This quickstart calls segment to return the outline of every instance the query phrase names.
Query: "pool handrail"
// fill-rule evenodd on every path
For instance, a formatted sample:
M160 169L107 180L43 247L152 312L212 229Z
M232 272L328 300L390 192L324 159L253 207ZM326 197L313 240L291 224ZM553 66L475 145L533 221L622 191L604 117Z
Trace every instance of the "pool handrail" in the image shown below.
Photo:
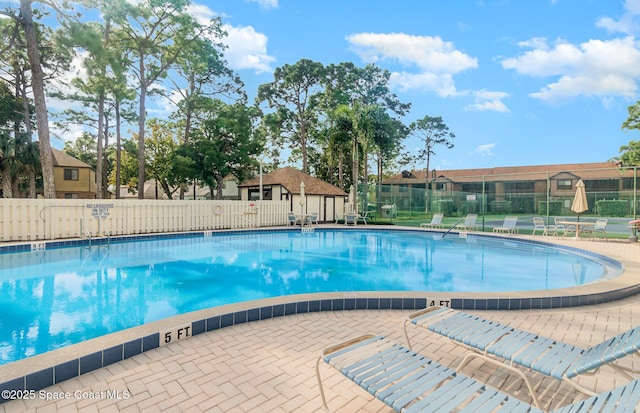
M464 217L460 219L443 234L442 239L449 233L460 223L466 219L466 217Z

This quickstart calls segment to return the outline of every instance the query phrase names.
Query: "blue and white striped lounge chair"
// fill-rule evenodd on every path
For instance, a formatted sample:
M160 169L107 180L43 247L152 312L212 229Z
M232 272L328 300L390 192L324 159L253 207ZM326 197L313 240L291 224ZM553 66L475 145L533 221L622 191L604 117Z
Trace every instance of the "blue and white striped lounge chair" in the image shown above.
M326 349L316 362L316 372L320 394L324 408L329 412L322 384L319 367L321 359L374 396L399 412L492 412L496 411L513 413L524 412L543 412L539 408L453 370L380 336L366 335ZM553 412L565 413L599 412L610 411L629 413L634 412L640 400L640 381L636 380L618 388L560 408Z
M445 307L431 307L413 313L406 318L404 325L404 331L409 348L411 348L407 327L408 323L420 326L446 337L473 350L462 360L459 369L472 358L478 358L504 366L522 377L531 391L533 391L528 379L520 370L510 367L513 364L525 367L542 375L564 381L587 395L596 395L593 391L587 389L572 380L582 374L594 374L600 367L608 366L629 380L634 378L630 374L639 372L613 362L630 355L639 355L640 347L640 327L633 328L586 349L559 341L493 321ZM509 363L502 363L488 355L496 356Z

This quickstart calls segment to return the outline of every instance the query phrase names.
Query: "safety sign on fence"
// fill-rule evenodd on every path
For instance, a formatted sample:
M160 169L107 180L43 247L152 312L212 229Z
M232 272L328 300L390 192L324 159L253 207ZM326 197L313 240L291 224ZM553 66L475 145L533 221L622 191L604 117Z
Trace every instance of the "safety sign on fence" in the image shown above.
M106 219L109 215L109 209L114 207L113 203L109 204L87 204L86 206L87 208L91 208L91 213L93 218L96 219Z

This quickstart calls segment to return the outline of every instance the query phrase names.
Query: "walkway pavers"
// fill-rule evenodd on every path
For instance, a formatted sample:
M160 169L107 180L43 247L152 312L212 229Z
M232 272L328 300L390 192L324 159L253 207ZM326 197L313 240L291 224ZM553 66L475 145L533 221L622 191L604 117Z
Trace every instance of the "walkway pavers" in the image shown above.
M0 406L0 411L10 412L73 411L136 411L307 412L320 411L321 407L314 370L316 358L324 347L361 334L370 333L383 334L403 343L402 322L408 311L383 310L379 311L356 311L302 314L243 324L211 332L155 350L122 362L109 375L102 369L48 388L44 392L71 392L71 400L47 401L41 399L7 402ZM594 306L554 310L495 312L474 312L518 327L541 332L551 337L585 346L640 323L640 307L636 297L617 302ZM321 363L321 370L330 407L338 412L388 412L389 408ZM416 350L445 364L455 366L466 351L448 340L419 329L412 329ZM506 374L479 363L465 368L465 372L527 399L526 390L518 380L509 380ZM568 403L581 396L569 386L533 376L535 380L542 380L543 400L549 401L559 387L561 395L554 398L554 403ZM626 382L606 368L595 376L581 378L580 383L594 385L600 392ZM624 360L629 365L640 369L639 360Z

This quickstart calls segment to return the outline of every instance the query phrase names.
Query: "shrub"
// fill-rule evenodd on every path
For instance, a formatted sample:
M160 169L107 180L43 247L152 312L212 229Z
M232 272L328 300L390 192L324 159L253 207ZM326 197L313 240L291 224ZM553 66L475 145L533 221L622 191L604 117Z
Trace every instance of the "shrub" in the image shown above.
M492 213L497 215L502 214L509 214L511 211L511 201L492 201L490 204L491 209Z
M562 201L549 201L549 215L557 216L562 215L562 205L563 205ZM538 209L537 213L540 215L547 215L547 201L538 201Z
M479 209L479 205L478 201L463 201L461 204L459 212L460 216L470 214L477 213Z
M626 200L597 200L596 203L596 211L599 216L618 217L624 217L629 209L629 202Z
M455 210L454 200L450 199L446 199L444 200L438 200L435 204L435 211L433 212L438 212L442 213L446 216L452 216Z

